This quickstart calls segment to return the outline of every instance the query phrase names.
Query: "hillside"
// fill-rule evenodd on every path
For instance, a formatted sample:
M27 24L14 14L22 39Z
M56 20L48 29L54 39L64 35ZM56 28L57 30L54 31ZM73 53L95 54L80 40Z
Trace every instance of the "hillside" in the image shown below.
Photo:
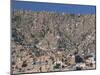
M89 14L79 15L81 14L68 14L64 13L46 12L39 12L23 10L14 10L12 13L12 22L11 27L12 33L11 44L11 48L12 66L12 72L15 73L25 73L38 72L61 71L72 70L91 69L95 69L95 60L96 44L96 40L95 35L96 37L96 32L95 27L96 29L95 15ZM92 62L88 59L93 58ZM84 67L79 67L82 65L84 65ZM92 64L92 66L91 67L91 62Z

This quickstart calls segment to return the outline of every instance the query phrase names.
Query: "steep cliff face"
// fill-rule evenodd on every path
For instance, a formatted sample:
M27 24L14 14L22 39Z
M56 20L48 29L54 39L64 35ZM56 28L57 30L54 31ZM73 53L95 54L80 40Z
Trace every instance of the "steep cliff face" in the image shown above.
M11 46L12 50L11 49L12 55L12 61L14 62L18 60L19 60L20 65L22 65L22 62L29 59L29 58L33 58L32 59L28 61L30 61L37 57L40 57L45 55L51 57L50 55L54 56L55 58L53 58L54 60L56 59L57 51L59 52L60 50L63 59L66 59L68 54L78 54L82 56L83 55L88 55L92 53L93 55L93 52L95 57L95 48L96 40L95 35L96 37L95 31L96 33L95 27L96 29L95 20L95 15L91 14L86 15L74 14L57 13L51 12L38 12L23 10L14 10L12 13L12 22L11 26L12 32L12 36L11 40L12 44ZM17 66L17 69L14 69L14 71L24 71L24 70ZM25 57L28 56L29 54L29 57ZM28 62L27 60L26 64ZM27 59L24 59L25 58Z

